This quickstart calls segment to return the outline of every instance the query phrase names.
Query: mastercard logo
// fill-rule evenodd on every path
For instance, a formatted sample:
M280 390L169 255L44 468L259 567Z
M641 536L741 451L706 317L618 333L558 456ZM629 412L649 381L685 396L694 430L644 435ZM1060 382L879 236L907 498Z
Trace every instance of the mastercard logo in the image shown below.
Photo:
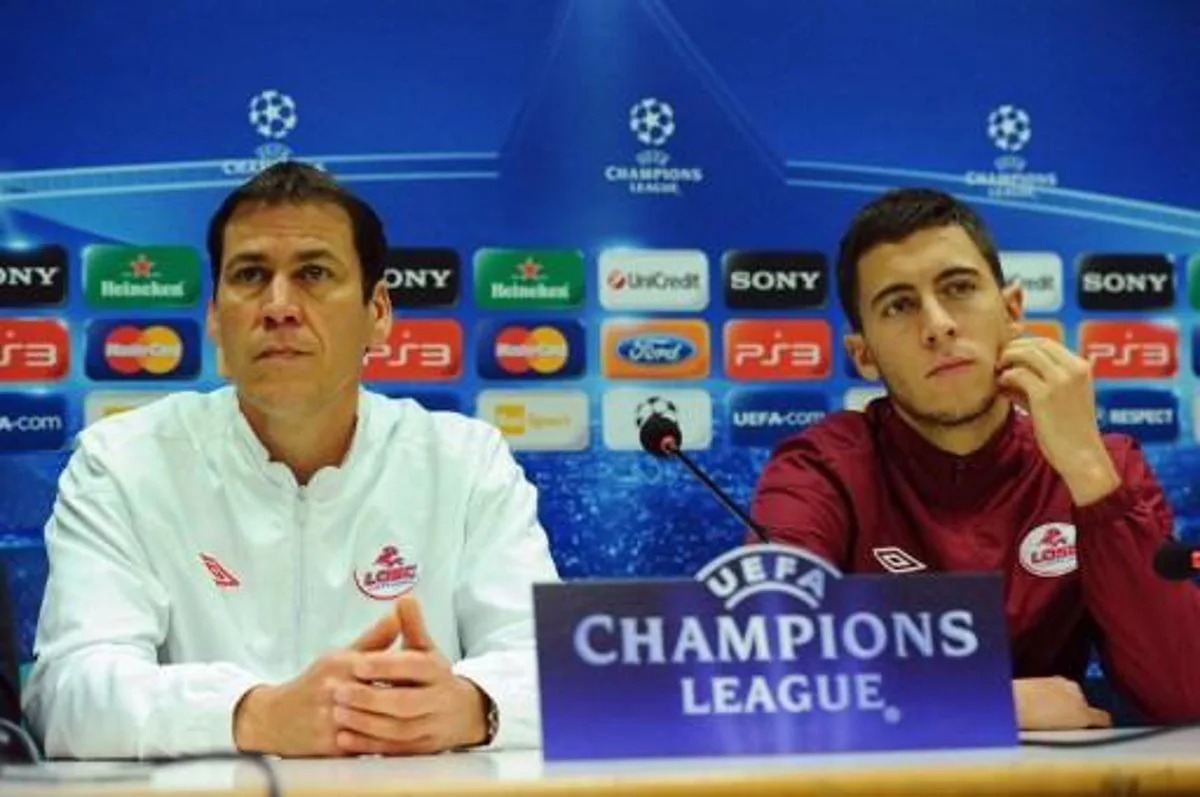
M530 329L519 327L510 327L501 331L495 340L495 358L499 367L508 373L518 375L531 371L545 375L553 374L565 365L571 353L566 337L557 329L546 325Z
M124 326L111 330L104 343L104 358L107 365L119 374L132 375L142 372L154 375L163 375L172 372L181 362L183 355L183 344L181 338L170 327L156 326L143 328Z
M127 380L188 379L197 375L200 363L199 350L200 346L199 331L195 321L181 319L140 321L97 321L89 325L86 370L89 377L98 380Z
M487 379L514 380L564 379L578 377L584 372L585 333L579 321L565 320L518 319L484 322L477 349L479 374Z

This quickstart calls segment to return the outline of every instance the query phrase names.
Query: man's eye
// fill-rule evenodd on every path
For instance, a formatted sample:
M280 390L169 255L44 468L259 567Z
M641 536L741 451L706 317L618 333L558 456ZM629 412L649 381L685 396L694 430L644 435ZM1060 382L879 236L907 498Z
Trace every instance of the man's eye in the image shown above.
M300 271L300 277L306 281L318 281L327 278L331 273L329 269L323 266L313 264L304 266Z
M888 303L884 309L884 317L890 317L911 311L915 306L915 302L909 297L902 297Z
M248 266L236 270L230 277L230 282L246 284L258 282L262 280L266 272L262 267L256 266Z
M970 295L976 290L976 286L973 280L964 279L952 281L945 286L945 292L949 295L956 298L962 298Z

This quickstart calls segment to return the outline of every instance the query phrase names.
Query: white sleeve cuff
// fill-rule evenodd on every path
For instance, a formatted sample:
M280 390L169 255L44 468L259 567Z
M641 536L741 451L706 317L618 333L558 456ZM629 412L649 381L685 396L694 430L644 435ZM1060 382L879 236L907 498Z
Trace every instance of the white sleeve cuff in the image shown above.
M177 720L178 735L173 744L155 750L155 740L149 740L143 756L169 756L193 754L235 752L237 748L234 737L234 712L241 698L252 688L263 683L262 679L232 665L210 665L226 671L206 683L186 685L180 701L171 701L171 710L183 709Z
M499 722L496 736L485 749L537 748L541 745L540 710L535 651L496 652L462 660L452 665L452 672L473 682L491 698L498 711Z

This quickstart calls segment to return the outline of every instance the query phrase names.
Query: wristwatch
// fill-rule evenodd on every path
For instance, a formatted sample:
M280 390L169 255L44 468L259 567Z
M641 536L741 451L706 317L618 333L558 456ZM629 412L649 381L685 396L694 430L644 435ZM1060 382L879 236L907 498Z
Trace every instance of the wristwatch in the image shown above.
M498 732L499 728L499 712L497 706L490 696L482 690L480 690L483 694L486 701L485 717L486 729L485 737L479 746L487 746L493 743Z

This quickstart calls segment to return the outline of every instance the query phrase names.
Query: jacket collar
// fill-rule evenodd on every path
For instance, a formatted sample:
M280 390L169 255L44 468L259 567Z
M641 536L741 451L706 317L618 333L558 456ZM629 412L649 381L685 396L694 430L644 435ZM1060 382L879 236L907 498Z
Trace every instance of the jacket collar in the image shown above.
M1000 483L1015 478L1024 466L1027 452L1033 441L1031 425L1027 416L1011 407L1002 424L980 448L966 455L953 454L937 447L927 440L903 418L889 399L882 399L871 403L869 410L873 418L881 454L885 457L885 469L900 472L905 480L913 486L923 501L931 505L969 506Z
M271 461L267 450L249 424L240 408L235 389L226 388L228 408L231 418L232 435L243 460L257 473L278 487L304 490L315 498L319 498L335 494L358 462L366 456L364 450L370 437L367 429L370 418L370 395L365 391L359 390L357 416L353 436L346 455L341 465L324 467L316 473L306 486L301 487L288 467L282 463Z

